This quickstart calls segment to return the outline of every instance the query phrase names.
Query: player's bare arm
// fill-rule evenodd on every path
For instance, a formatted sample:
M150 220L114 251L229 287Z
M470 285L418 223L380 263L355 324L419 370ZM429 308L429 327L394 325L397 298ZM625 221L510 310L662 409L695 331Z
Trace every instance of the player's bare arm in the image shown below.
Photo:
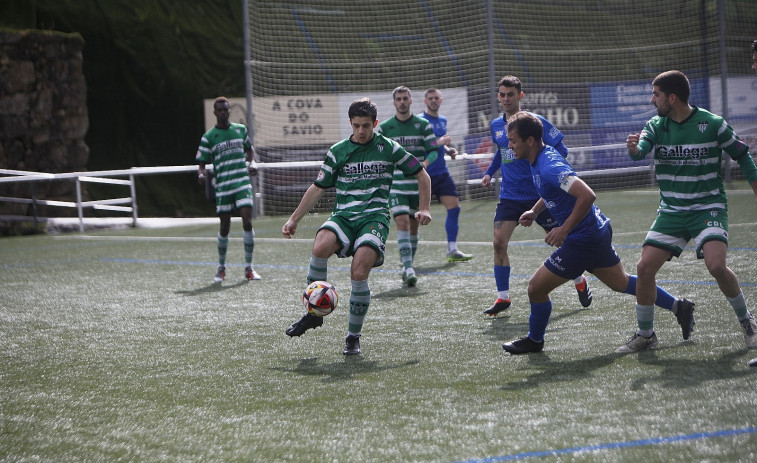
M290 238L295 234L298 222L311 210L324 194L324 190L314 184L309 187L298 206L287 221L282 228L282 233L285 237Z
M249 147L251 149L245 150L245 157L247 169L249 175L257 175L258 171L257 165L255 161L255 152L254 147Z
M421 225L427 225L431 220L430 210L431 184L430 178L424 168L415 175L415 176L418 181L419 191L419 211L415 213L415 218L419 223Z
M198 166L198 183L200 184L204 184L207 173L206 170L206 164L204 163L199 163Z
M545 242L550 245L558 247L562 245L565 239L570 232L587 214L590 210L592 205L596 199L596 195L592 189L582 180L576 176L571 176L569 188L566 192L577 198L573 210L562 225L551 230L545 237Z
M541 197L530 210L524 212L519 219L519 223L523 226L528 227L532 225L538 215L546 209L546 205Z

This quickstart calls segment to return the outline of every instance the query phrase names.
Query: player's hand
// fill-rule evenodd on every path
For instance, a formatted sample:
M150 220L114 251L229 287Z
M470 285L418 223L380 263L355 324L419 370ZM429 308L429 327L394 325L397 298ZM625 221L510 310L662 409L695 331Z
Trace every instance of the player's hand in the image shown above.
M429 224L431 220L431 216L429 211L427 210L423 210L416 212L414 216L420 225L425 225Z
M545 243L551 246L559 247L563 244L567 234L563 232L562 227L556 227L548 232L545 238Z
M482 178L481 183L481 185L485 187L490 187L492 183L491 180L492 179L490 175L486 175Z
M248 175L257 175L258 171L258 168L256 163L254 160L245 164L247 164L247 169Z
M198 175L198 184L202 185L204 184L206 180L205 179L206 175L201 173L199 174Z
M286 222L282 228L282 233L285 237L290 238L295 234L297 226L297 223L290 219Z
M449 135L444 135L438 139L438 144L441 145L448 145L451 143L451 139Z
M450 157L450 158L454 160L456 157L458 153L457 149L452 147L447 147L446 155L447 153Z
M630 134L627 136L626 143L628 152L635 155L639 153L638 144L640 140L640 136L639 132L634 134Z
M536 214L533 210L528 210L521 215L519 219L519 223L524 227L528 227L532 225L537 215Z

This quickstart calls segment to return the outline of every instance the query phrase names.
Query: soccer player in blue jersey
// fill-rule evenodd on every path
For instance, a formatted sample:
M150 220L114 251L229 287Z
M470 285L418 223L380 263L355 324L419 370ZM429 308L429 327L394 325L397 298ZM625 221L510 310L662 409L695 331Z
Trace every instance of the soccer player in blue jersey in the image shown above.
M612 229L609 220L594 203L596 196L593 190L578 177L564 157L553 148L543 143L543 126L540 118L531 113L519 112L507 121L507 129L510 148L517 160L526 160L535 186L541 199L519 217L519 223L529 227L545 210L549 210L555 223L545 236L546 243L557 248L529 280L528 293L531 309L529 320L529 333L525 337L503 344L503 349L512 354L522 354L542 351L544 344L544 337L552 309L552 304L549 295L554 289L588 270L614 291L636 295L636 277L627 274L612 244ZM686 339L686 328L692 326L694 304L685 299L678 300L657 285L655 304L673 312L684 330Z
M493 120L491 124L491 136L497 148L491 163L482 180L482 185L488 187L492 185L492 178L499 169L501 173L501 183L499 199L494 218L493 242L494 250L494 274L498 294L495 303L483 313L494 316L510 307L509 281L511 269L508 253L508 245L521 214L529 209L540 198L532 182L529 165L524 161L517 160L508 145L507 119L520 111L520 101L523 96L521 81L516 76L506 75L498 83L497 98L504 111L503 115ZM540 119L544 128L543 142L552 147L565 158L569 152L563 142L563 134L543 117L535 114ZM581 305L586 308L591 304L592 294L587 281L582 275L578 275L574 281ZM535 220L548 233L556 224L549 211L544 210Z
M440 90L433 88L428 88L424 94L424 103L427 109L419 115L430 122L434 133L437 138L436 142L439 147L438 157L426 169L431 179L432 196L436 196L444 206L447 212L445 225L448 246L447 257L447 262L461 262L471 260L474 256L462 252L458 249L457 240L459 229L459 218L460 212L459 193L455 183L448 170L444 156L449 153L451 159L455 159L457 152L455 148L450 146L451 140L447 133L447 118L438 112L443 99Z

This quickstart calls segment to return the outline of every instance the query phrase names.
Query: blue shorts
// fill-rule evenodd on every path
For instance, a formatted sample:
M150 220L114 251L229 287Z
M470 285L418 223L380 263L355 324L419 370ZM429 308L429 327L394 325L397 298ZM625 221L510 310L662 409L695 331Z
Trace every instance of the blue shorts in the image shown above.
M521 215L533 207L537 200L518 200L500 199L495 212L494 222L509 221L518 221ZM537 216L535 222L548 232L559 225L546 208L542 213Z
M459 193L455 183L448 171L440 175L431 177L431 195L437 197L437 199L443 196L450 196L459 197Z
M554 251L544 263L545 267L556 275L569 280L575 279L586 271L593 273L594 269L614 266L621 260L612 244L612 230L609 224L605 228L599 231L591 239L581 238L565 241L561 247Z

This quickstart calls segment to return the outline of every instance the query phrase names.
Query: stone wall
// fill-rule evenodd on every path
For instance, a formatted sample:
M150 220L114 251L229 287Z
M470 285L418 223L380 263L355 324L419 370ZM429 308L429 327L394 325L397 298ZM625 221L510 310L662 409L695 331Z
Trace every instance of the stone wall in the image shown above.
M82 69L84 41L79 34L66 34L43 31L0 31L0 168L51 173L84 171L89 157L89 149L84 140L89 124L86 100L87 88ZM36 194L39 199L57 199L70 201L75 198L75 187L73 181L53 181L49 182L35 182ZM0 185L0 196L31 197L31 187L27 184ZM30 206L17 204L0 203L0 215L30 215ZM75 209L55 208L49 216L75 214ZM44 216L47 211L42 208L37 212Z

